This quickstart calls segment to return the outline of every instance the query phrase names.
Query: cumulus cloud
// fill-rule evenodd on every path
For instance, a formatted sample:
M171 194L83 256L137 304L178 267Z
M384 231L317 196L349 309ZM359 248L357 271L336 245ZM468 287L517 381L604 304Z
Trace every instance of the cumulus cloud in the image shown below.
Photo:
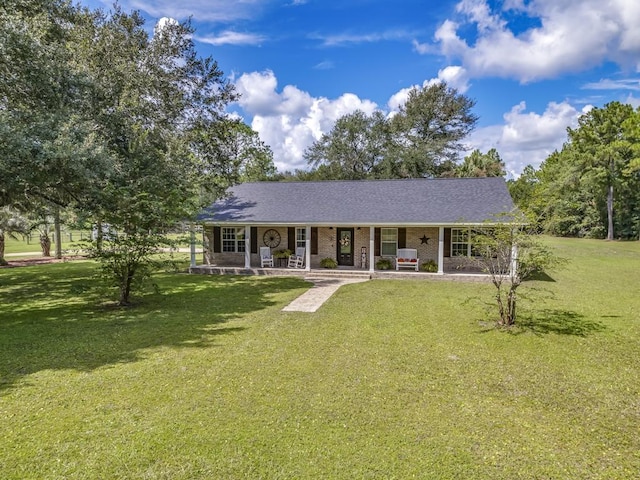
M282 171L308 168L303 156L306 149L332 129L337 119L358 109L370 114L380 108L373 102L348 93L336 98L314 97L291 84L279 89L277 78L272 71L245 73L236 80L236 87L241 96L238 102L254 130L258 132L262 140L272 148L277 168ZM543 113L528 111L525 101L515 105L503 115L504 123L476 129L466 142L471 150L477 148L484 152L495 147L505 161L510 177L517 177L528 163L536 167L555 150L561 148L566 139L567 126L575 127L579 116L589 110L591 106L578 109L568 102L550 102ZM449 78L466 78L463 69L450 67L440 70L438 77L423 81L424 86ZM406 100L410 87L400 90L389 98L387 109L388 115L393 115Z
M457 5L456 10L460 18L455 21L447 18L435 32L435 41L442 54L459 60L472 76L494 76L517 79L522 82L553 78L563 73L582 71L611 60L625 67L640 69L640 2L625 0L594 0L532 1L512 0L504 3L500 11L492 10L487 0L462 0ZM524 16L535 26L517 32L506 19L506 15L514 13ZM431 53L431 46L414 42L414 48L421 53ZM470 39L461 32L467 33L470 27L475 28L475 34Z
M560 103L550 102L542 114L527 111L526 103L522 102L512 107L510 111L504 114L504 124L489 126L477 129L470 137L468 143L470 148L485 152L492 148L496 148L504 161L510 176L517 177L528 164L537 168L554 150L560 150L567 138L566 127L576 127L579 116L588 111L592 106L587 106L580 110L565 101Z
M363 100L351 93L346 93L335 99L328 99L324 97L314 97L292 85L287 85L279 92L276 77L272 71L245 73L235 81L237 91L241 94L238 104L251 120L251 125L265 143L270 146L274 154L274 161L278 170L290 170L307 166L303 158L304 151L324 134L331 130L337 119L356 110L361 110L369 114L373 113L378 105L368 100Z
M469 78L465 68L458 66L448 66L443 69L439 70L437 77L423 81L422 87L427 87L434 84L442 82L446 82L448 86L454 88L460 93L465 93L469 88ZM415 88L419 88L418 84L410 87L404 88L392 95L387 103L387 105L392 115L399 111L400 107L406 103L410 91Z

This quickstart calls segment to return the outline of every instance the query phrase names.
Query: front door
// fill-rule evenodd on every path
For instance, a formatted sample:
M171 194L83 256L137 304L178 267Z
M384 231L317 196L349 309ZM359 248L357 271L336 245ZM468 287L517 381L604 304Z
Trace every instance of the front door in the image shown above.
M343 266L354 266L354 248L353 244L354 230L353 228L337 228L337 264Z

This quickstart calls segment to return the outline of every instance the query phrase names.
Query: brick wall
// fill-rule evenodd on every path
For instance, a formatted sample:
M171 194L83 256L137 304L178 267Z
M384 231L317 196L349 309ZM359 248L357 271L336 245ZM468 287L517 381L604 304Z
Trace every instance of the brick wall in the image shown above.
M414 248L418 250L418 256L421 263L432 260L437 263L438 255L438 241L439 229L435 227L407 227L406 232L406 248ZM207 226L203 232L204 249L203 260L204 264L236 266L244 266L244 253L213 253L213 227ZM318 253L311 256L311 268L319 268L322 258L331 258L336 260L336 240L337 228L318 227ZM354 226L354 268L363 268L361 257L362 248L366 248L367 258L367 263L369 258L369 234L370 230L368 226L360 227ZM271 251L286 249L288 245L288 226L257 227L257 239L258 247L263 246L263 236L267 229L276 229L281 237L281 243ZM459 265L464 263L463 259L451 259L445 258L445 269L465 268ZM260 266L260 259L258 254L251 254L251 265L255 267ZM421 240L424 235L428 238L428 244L424 244ZM376 257L376 261L382 257ZM366 263L366 268L370 267Z

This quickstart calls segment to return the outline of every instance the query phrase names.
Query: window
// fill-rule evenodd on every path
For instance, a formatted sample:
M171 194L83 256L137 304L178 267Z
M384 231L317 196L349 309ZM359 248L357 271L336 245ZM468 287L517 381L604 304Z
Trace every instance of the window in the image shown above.
M398 230L395 228L381 228L381 256L395 256L397 252Z
M296 248L300 247L305 248L306 248L306 228L296 228Z
M469 230L468 229L452 228L451 231L451 256L470 256Z
M245 232L244 227L237 227L239 228L231 227L222 227L222 251L225 252L240 252L240 253L245 251Z

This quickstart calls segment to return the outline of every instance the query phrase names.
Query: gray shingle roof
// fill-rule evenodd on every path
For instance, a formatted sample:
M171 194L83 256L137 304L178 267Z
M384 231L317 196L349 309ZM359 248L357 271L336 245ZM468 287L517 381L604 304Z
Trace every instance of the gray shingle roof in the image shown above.
M300 182L262 182L241 184L230 189L228 198L222 199L203 211L197 219L209 223L326 225L397 225L428 224L449 225L461 223L479 223L496 219L494 215L512 211L514 206L503 178L447 178L435 179Z

